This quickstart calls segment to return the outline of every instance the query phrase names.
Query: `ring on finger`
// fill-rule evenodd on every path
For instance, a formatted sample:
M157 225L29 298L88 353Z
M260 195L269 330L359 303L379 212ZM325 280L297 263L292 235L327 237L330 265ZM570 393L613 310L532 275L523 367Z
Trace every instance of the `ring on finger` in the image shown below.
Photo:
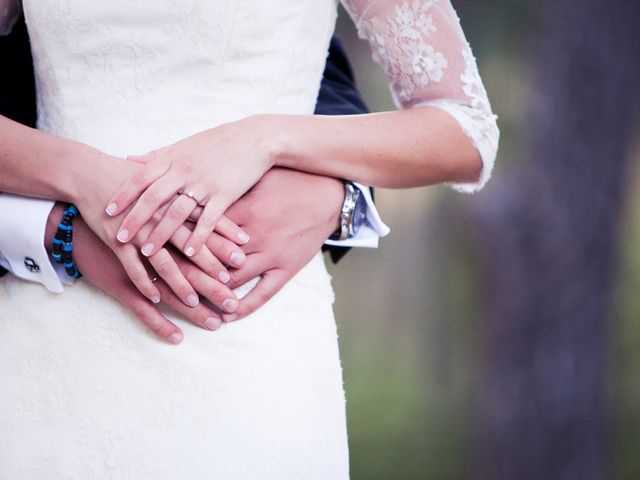
M191 190L183 190L179 192L179 195L183 195L188 197L195 201L197 205L204 206L205 204L205 199L199 200L196 194L196 193Z

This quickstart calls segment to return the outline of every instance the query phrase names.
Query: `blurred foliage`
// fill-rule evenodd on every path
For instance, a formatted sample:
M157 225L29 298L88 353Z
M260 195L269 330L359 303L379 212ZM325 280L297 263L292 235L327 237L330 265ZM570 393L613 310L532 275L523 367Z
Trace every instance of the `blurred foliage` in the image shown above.
M464 219L451 214L456 203L475 200L439 187L404 191L376 191L380 213L393 230L376 251L358 250L351 252L338 266L330 267L337 295L336 309L347 400L352 479L357 480L463 479L471 477L471 407L482 328L475 263ZM453 1L475 54L495 112L500 116L501 148L494 176L502 175L528 148L527 124L532 88L540 14L538 4L521 0ZM613 324L617 327L616 368L611 377L613 394L619 409L611 414L616 479L640 479L640 380L640 297L635 293L640 290L640 219L632 207L640 202L638 190L624 213L628 226L621 238L621 272ZM371 60L368 45L358 39L348 16L341 10L337 31L349 52L362 93L373 111L394 109L383 73ZM632 177L640 179L640 170Z

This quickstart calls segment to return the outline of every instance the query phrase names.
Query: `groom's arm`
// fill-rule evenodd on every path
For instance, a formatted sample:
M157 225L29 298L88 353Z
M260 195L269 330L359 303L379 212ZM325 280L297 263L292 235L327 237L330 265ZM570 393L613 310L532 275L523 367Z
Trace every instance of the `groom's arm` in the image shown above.
M246 254L245 266L232 272L231 288L238 286L260 275L261 280L240 302L238 310L232 315L222 315L226 321L239 319L252 313L267 302L302 268L311 260L323 243L331 252L332 257L335 262L352 246L377 246L378 238L387 234L389 230L380 219L367 187L359 186L367 200L367 208L364 222L354 237L341 242L328 242L327 238L339 226L339 215L346 192L340 180L286 169L271 169L251 191L240 199L227 211L227 215L249 233L251 240L243 248ZM367 108L356 88L349 62L338 40L333 37L316 107L316 114L329 115L343 115L367 113Z
M42 283L51 291L62 291L62 285L49 259L43 243L45 224L54 202L25 198L0 193L0 275L6 272L5 266L16 275L28 280ZM0 77L0 113L14 120L33 127L36 121L35 90L31 56L28 37L24 20L20 18L9 36L0 37L0 63L3 67L3 73Z
M268 237L260 246L262 262L235 274L234 279L236 285L246 279L247 274L261 275L267 272L285 272L280 275L271 275L272 280L258 288L254 296L245 302L245 314L258 308L274 294L301 268L307 263L320 246L317 242L320 237L324 242L332 230L326 233L327 224L336 228L341 204L344 197L343 190L336 189L336 180L303 173L296 176L274 171L271 177L281 176L279 181L266 181L260 190L261 209L276 213L272 218L278 222L286 221L301 240L301 245L294 253L281 258L282 242L292 230L283 231L277 223L270 224L264 217L255 217L252 229L257 237ZM52 291L60 291L62 286L47 258L40 232L44 227L50 203L35 204L39 201L0 195L0 218L3 203L22 201L22 206L12 205L5 210L10 218L19 222L10 234L0 235L0 264L3 251L8 252L12 246L18 249L5 264L17 275L29 280L41 282ZM365 113L367 109L356 88L348 61L338 41L333 38L315 113L336 115ZM378 237L386 234L389 230L381 221L372 202L368 197L368 206L364 223L357 237L340 242L332 241L331 252L334 261L341 257L349 246L376 246ZM289 209L287 201L291 199L287 192L300 189L302 194L308 196L308 208ZM249 212L257 209L246 199L234 211L237 216L245 217L244 208ZM25 258L35 258L40 267L37 272L30 271ZM21 215L28 210L34 215L29 222L21 222L16 212ZM286 213L286 217L278 216L277 212ZM367 197L369 190L361 186Z
M324 72L315 110L315 114L322 115L351 115L368 113L369 111L356 86L352 69L346 54L338 38L334 36L331 40L328 57ZM363 223L355 236L344 241L337 241L327 240L322 250L328 250L333 261L337 262L352 246L377 247L379 237L386 235L390 231L382 221L373 202L373 189L359 184L354 184L361 190L367 206Z

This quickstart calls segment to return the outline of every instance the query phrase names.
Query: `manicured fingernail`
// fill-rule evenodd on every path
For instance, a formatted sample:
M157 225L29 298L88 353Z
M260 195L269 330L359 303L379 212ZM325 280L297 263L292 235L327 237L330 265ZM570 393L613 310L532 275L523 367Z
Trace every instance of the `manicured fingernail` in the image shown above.
M129 233L127 229L123 229L118 232L117 237L118 240L123 243L127 241L129 236Z
M223 320L226 322L232 322L238 319L238 316L235 314L227 314L223 316Z
M231 253L230 258L230 263L235 266L241 266L245 258L244 254L237 251L235 251Z
M114 215L117 210L117 204L115 203L111 203L107 206L106 211L106 213L110 216Z
M168 338L169 342L170 342L177 345L177 344L181 343L182 339L182 335L179 333L172 333Z
M218 319L217 319L213 317L209 317L204 321L204 325L210 330L216 330L218 329L220 324Z
M218 276L220 280L223 284L225 284L230 280L230 276L228 272L224 271L221 271Z
M196 250L192 247L190 246L186 248L185 253L188 257L192 257L194 255L195 251Z
M156 304L160 303L161 298L157 296L153 296L149 298L151 299L152 303Z
M224 300L223 303L223 309L229 312L232 312L237 308L238 304L237 300L228 298L229 299Z
M244 232L240 232L238 235L239 240L244 244L246 244L249 240L250 238L248 234Z
M192 294L188 296L187 301L188 305L192 307L194 307L198 305L199 301L198 295Z
M151 255L154 249L154 244L150 243L145 245L144 245L141 250L144 255L147 256Z

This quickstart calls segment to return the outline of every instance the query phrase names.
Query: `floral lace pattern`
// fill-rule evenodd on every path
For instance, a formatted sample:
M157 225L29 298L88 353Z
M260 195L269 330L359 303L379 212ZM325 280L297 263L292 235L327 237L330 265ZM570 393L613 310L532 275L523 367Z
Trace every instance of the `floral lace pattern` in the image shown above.
M481 154L483 162L483 170L479 181L471 184L451 183L451 187L462 192L474 192L480 190L490 178L498 147L499 133L496 122L497 118L493 113L473 55L462 30L458 16L448 0L404 0L400 1L378 0L343 0L343 4L356 24L360 37L369 41L374 60L381 65L390 82L393 96L399 106L406 108L421 106L433 106L445 110L455 118Z

